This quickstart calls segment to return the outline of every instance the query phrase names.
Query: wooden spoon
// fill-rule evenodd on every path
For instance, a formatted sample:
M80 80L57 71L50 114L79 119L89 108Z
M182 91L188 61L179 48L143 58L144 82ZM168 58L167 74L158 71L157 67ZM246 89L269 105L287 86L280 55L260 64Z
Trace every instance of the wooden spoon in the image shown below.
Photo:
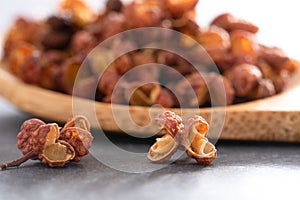
M134 106L114 105L92 101L71 96L44 89L36 86L25 84L4 69L0 67L0 95L20 109L35 116L39 117L63 122L68 118L75 114L72 105L72 100L80 104L76 112L83 111L91 121L92 127L108 131L132 133L139 136L144 137L157 133L157 128L152 119L157 114L163 112L162 108L155 108ZM213 133L210 135L216 139L237 140L272 141L291 142L300 142L300 70L297 70L285 91L275 96L246 103L243 103L215 109L210 108L194 109L169 109L178 114L183 114L183 119L199 113L207 120L211 122L210 127L215 125L220 133ZM219 111L225 113L224 119L217 122L211 120L212 113ZM94 108L95 112L88 110L88 108Z

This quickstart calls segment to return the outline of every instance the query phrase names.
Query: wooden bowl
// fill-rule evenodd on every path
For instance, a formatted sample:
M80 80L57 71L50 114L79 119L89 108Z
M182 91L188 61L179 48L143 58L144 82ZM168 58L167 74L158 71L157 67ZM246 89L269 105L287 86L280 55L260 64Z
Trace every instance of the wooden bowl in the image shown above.
M90 119L93 127L107 131L125 133L130 133L144 137L155 134L157 130L156 126L152 122L153 117L164 110L161 108L154 108L134 106L114 105L78 98L72 98L72 96L44 89L36 86L25 84L4 69L0 67L0 95L20 109L37 117L63 122L74 114L85 114ZM300 142L300 71L298 70L293 77L285 91L278 95L260 100L219 108L185 109L169 109L175 112L183 115L183 118L199 113L210 122L211 128L211 136L217 139L238 140L272 141L291 142ZM77 108L73 109L74 101ZM213 118L214 112L217 117Z

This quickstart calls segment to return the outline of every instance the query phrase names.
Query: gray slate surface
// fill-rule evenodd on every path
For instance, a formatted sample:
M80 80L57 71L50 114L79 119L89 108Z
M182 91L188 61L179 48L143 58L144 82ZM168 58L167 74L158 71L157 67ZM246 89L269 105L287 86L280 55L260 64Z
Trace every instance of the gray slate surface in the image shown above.
M261 199L299 199L300 159L300 151L299 144L246 143L218 141L217 145L219 156L212 165L205 167L197 165L194 161L184 156L175 162L157 171L145 173L126 173L111 168L101 163L91 155L84 158L81 163L70 164L63 168L53 169L35 161L30 161L18 168L0 171L0 199L57 199L61 198L68 199L120 199L124 200L135 199ZM16 146L16 137L20 124L31 116L21 112L0 98L0 161L11 160L21 155ZM142 140L116 135L108 134L113 142L121 148L129 151L138 152L146 151L151 144L152 140ZM120 165L137 166L134 160L120 159ZM143 163L140 167L147 167L152 163ZM95 146L100 145L97 140Z

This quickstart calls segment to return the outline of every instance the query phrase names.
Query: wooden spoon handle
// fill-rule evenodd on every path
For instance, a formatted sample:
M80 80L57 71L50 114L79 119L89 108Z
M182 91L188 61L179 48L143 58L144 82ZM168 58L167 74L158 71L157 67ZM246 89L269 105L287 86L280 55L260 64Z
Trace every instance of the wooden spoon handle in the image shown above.
M231 110L227 112L225 124L223 129L221 137L222 139L237 140L245 140L266 141L289 142L300 142L300 111L271 111L273 110L236 111Z

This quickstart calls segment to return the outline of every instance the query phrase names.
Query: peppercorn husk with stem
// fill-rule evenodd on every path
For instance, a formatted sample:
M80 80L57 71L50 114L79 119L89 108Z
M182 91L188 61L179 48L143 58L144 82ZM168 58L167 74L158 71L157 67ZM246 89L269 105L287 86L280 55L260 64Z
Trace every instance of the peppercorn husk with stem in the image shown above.
M38 159L44 163L49 165L51 167L60 167L71 161L75 156L75 151L73 147L68 143L62 140L58 140L60 135L59 128L57 124L53 123L54 124L45 124L41 125L34 131L30 133L29 139L23 142L29 151L21 158L9 163L1 164L0 168L3 169L10 167L15 167L20 165L30 159Z
M5 169L11 167L18 167L23 163L30 159L36 160L37 159L51 167L61 167L70 162L77 162L81 160L83 156L87 155L92 144L93 137L90 132L90 122L83 116L75 116L66 123L61 132L59 126L55 123L46 124L42 121L37 119L31 119L24 122L17 137L18 141L17 145L24 155L20 158L9 163L0 164L0 169Z

